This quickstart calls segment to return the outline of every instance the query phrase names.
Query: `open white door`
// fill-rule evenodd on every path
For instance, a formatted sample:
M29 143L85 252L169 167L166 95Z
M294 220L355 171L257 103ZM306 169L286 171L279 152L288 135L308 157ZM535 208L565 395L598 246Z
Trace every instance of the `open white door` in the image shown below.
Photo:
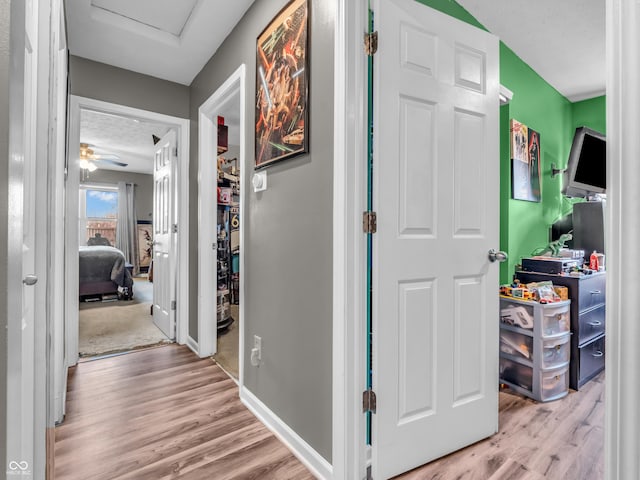
M154 237L153 242L153 321L169 339L175 339L175 284L174 226L175 218L174 198L175 188L173 175L177 156L176 132L172 129L157 143L154 161L154 193L153 226Z
M499 246L499 121L498 38L411 0L375 0L374 19L380 42L374 58L374 191L379 231L374 235L373 332L373 387L377 394L377 414L373 415L373 477L383 480L447 454L495 433L498 425L498 267L488 260L488 251Z
M37 285L35 239L36 194L35 183L36 161L36 126L38 18L38 3L34 0L26 0L24 6L24 24L17 27L22 30L14 37L12 32L12 41L24 48L23 52L11 51L17 58L11 72L11 86L8 214L8 304L7 401L7 475L18 475L22 478L34 478L34 456L35 434L42 434L35 420L35 289L42 286Z

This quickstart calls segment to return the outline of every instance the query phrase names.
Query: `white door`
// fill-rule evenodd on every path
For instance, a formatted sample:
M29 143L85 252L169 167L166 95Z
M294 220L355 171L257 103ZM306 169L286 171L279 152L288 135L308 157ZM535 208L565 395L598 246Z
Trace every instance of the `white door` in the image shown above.
M7 449L7 469L9 475L17 475L21 478L34 478L34 446L36 426L34 421L35 353L35 289L39 287L36 276L35 227L36 193L35 189L36 151L37 44L38 40L37 29L38 3L33 0L25 0L24 52L12 52L12 56L23 55L24 64L20 72L11 78L10 136L8 246L8 344ZM22 57L16 62L22 66Z
M379 231L374 235L373 388L377 395L377 414L373 415L374 479L389 478L496 433L498 425L498 265L488 261L488 251L499 246L499 121L498 38L411 0L376 0L374 14L380 44L374 58L374 191Z
M175 281L174 240L173 225L175 221L174 194L175 175L173 175L177 154L176 132L172 129L157 143L154 161L154 171L153 254L153 321L169 339L175 339L175 307L171 304L175 299Z

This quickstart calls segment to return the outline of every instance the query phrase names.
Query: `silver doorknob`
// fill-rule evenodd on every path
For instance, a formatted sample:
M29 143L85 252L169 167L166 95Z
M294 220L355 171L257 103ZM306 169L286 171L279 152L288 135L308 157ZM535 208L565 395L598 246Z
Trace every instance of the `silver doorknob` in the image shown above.
M38 280L38 277L34 274L27 274L22 281L22 283L28 286L32 286L36 284Z
M508 257L508 253L501 251L496 251L495 249L491 249L488 253L488 257L491 262L495 262L497 261L501 263L507 261Z

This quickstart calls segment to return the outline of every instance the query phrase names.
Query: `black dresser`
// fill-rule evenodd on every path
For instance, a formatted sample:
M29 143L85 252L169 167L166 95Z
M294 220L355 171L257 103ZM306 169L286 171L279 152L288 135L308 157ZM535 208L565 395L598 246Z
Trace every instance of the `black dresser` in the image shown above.
M603 370L605 365L605 300L606 276L605 271L579 277L563 276L551 274L519 271L515 276L523 283L546 281L552 281L554 285L568 287L569 297L572 301L570 310L571 322L571 349L569 386L576 391Z

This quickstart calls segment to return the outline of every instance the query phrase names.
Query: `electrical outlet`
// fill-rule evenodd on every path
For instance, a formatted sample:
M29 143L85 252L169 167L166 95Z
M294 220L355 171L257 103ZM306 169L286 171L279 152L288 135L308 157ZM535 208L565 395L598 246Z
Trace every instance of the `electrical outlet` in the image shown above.
M257 367L260 365L261 357L261 337L254 335L254 345L251 351L251 364Z

